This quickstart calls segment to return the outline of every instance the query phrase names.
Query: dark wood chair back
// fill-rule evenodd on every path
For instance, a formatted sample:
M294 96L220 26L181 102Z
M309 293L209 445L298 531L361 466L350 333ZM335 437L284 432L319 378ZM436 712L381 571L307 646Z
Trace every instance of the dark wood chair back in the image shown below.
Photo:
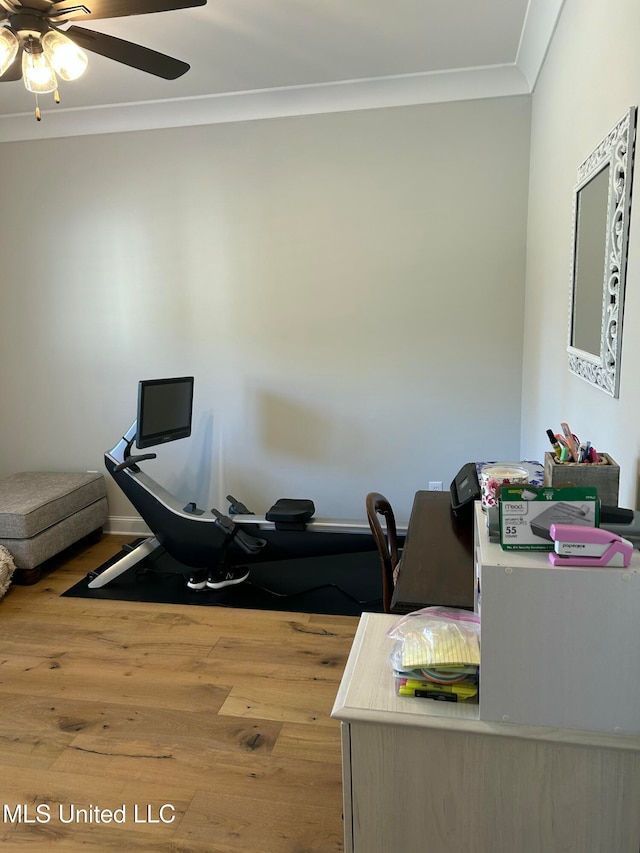
M395 517L390 503L381 493L371 492L366 497L366 511L369 524L380 556L382 571L383 607L386 613L390 613L391 601L396 580L399 561L399 553ZM384 529L380 518L384 518L385 524Z

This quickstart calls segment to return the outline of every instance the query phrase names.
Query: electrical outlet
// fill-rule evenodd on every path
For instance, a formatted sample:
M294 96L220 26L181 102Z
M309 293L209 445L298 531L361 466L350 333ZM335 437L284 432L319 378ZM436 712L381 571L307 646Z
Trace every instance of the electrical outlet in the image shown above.
M434 491L443 491L443 482L441 481L430 481L428 485L428 489Z

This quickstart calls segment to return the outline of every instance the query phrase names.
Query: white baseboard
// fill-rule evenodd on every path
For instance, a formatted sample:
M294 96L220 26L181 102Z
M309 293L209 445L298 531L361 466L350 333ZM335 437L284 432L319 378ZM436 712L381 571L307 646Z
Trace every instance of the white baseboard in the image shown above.
M103 528L105 534L140 536L148 536L152 533L141 518L136 516L132 517L113 516L109 516L107 521Z

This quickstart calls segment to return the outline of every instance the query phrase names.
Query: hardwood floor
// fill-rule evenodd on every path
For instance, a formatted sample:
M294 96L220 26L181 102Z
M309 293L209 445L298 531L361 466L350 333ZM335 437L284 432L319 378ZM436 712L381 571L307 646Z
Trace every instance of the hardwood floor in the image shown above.
M53 564L36 586L13 586L0 602L0 773L3 793L0 841L7 851L32 851L123 850L139 853L338 853L343 850L340 738L339 724L329 717L357 624L356 618L188 606L61 598L59 594L119 550L124 539L107 535L98 544L72 549Z

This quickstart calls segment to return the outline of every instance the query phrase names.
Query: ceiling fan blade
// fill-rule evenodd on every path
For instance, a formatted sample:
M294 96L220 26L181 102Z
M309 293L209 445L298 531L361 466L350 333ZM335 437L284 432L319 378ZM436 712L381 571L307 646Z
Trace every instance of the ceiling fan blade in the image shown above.
M0 4L6 7L10 12L10 13L26 11L27 7L30 11L34 10L45 13L48 13L55 0L7 0L3 4L0 0Z
M72 0L59 0L52 5L51 16L55 21L104 19L125 16L130 16L189 8L206 5L207 0L85 0L84 7Z
M176 79L188 71L190 66L186 63L150 49L118 38L86 29L72 26L63 33L82 48L128 66L168 80Z
M2 76L0 76L0 82L8 82L20 80L22 77L22 48L20 48L14 60Z

